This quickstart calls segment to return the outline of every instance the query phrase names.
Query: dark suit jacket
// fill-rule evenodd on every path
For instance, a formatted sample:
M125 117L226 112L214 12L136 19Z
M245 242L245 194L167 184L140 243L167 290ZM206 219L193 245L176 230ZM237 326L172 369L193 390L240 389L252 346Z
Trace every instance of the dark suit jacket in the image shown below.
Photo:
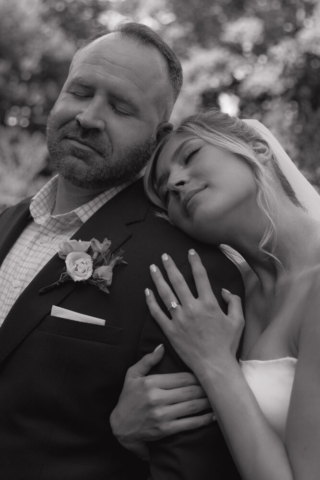
M177 356L148 312L144 296L144 287L154 288L149 273L149 264L161 265L160 256L165 252L171 255L192 286L191 273L187 260L187 250L193 247L199 252L208 270L214 291L221 302L220 291L223 286L242 296L242 283L237 268L217 250L199 243L155 215L154 207L149 204L144 194L141 182L137 182L119 194L104 206L80 228L73 238L87 241L94 237L101 241L106 237L112 240L112 250L122 248L128 265L119 265L115 269L109 296L94 286L71 282L40 296L39 289L58 280L65 263L56 255L45 266L16 301L0 330L0 479L5 480L128 480L134 478L142 480L149 475L149 465L121 447L112 434L108 420L121 391L127 369L145 354L151 351L160 343L165 343L166 355L156 371L163 372L185 371L186 367ZM154 480L239 478L216 422L212 426L173 436L151 445L151 473ZM25 201L9 209L0 216L0 264L27 223L29 216L29 202ZM90 325L50 316L52 304L106 320L106 326Z

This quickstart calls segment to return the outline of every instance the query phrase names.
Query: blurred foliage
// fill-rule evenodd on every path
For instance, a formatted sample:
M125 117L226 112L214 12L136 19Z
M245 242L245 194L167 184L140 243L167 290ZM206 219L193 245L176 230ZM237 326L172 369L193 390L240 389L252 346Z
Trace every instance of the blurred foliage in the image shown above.
M21 199L35 194L43 184L45 179L38 173L46 167L46 156L47 150L44 136L39 132L34 132L22 131L17 128L10 128L0 127L0 179L1 203L4 205L10 205L16 203Z
M172 116L174 122L202 107L217 106L230 114L257 118L270 128L305 174L316 185L320 186L320 166L318 162L320 147L320 138L317 134L320 122L320 4L317 0L73 0L0 0L0 153L0 203L11 203L29 193L45 179L44 175L51 172L44 147L44 136L47 117L66 77L72 55L84 40L101 28L108 31L121 21L131 20L145 23L159 33L172 47L182 60L185 78L183 90Z

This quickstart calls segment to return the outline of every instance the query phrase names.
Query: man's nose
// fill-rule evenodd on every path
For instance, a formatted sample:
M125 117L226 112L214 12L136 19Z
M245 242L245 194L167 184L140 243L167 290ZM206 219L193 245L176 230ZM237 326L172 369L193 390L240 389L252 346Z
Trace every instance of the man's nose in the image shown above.
M76 119L81 126L85 129L95 129L101 132L104 131L106 126L101 113L101 105L98 105L97 102L91 102L89 106L81 111L76 117Z

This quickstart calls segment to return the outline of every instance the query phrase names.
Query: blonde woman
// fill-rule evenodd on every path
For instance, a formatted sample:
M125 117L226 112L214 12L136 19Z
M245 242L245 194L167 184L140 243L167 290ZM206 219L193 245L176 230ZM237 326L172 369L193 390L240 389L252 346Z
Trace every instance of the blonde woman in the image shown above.
M125 446L136 445L177 431L178 420L184 430L185 404L194 401L194 413L200 412L205 393L219 423L242 478L246 480L316 480L320 474L320 348L319 295L320 227L319 220L320 204L318 195L295 168L274 138L259 124L230 117L216 110L210 110L189 118L174 132L164 139L155 152L146 177L146 188L150 198L164 209L172 223L197 239L213 245L227 245L245 260L240 266L246 289L244 313L239 298L225 290L221 293L228 306L228 315L222 312L213 294L200 258L192 249L188 254L198 294L192 295L172 259L164 253L162 259L170 284L163 277L156 265L152 265L150 271L158 292L169 312L165 312L160 308L152 291L146 290L146 299L152 314L179 355L194 373L202 387L196 385L195 377L189 377L190 390L176 377L175 389L186 396L174 403L169 389L162 388L165 379L150 376L148 381L142 381L149 368L163 357L163 347L141 361L128 375L120 401L111 418L114 433ZM239 362L235 356L243 334ZM128 417L129 405L135 414Z

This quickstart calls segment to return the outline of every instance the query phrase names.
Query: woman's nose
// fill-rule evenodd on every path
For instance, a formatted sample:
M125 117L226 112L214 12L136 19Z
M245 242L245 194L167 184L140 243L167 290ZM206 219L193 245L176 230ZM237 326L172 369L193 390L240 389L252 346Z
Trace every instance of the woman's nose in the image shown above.
M178 191L182 190L188 181L187 174L180 168L178 168L171 172L171 173L168 179L167 185L169 189L175 190Z

